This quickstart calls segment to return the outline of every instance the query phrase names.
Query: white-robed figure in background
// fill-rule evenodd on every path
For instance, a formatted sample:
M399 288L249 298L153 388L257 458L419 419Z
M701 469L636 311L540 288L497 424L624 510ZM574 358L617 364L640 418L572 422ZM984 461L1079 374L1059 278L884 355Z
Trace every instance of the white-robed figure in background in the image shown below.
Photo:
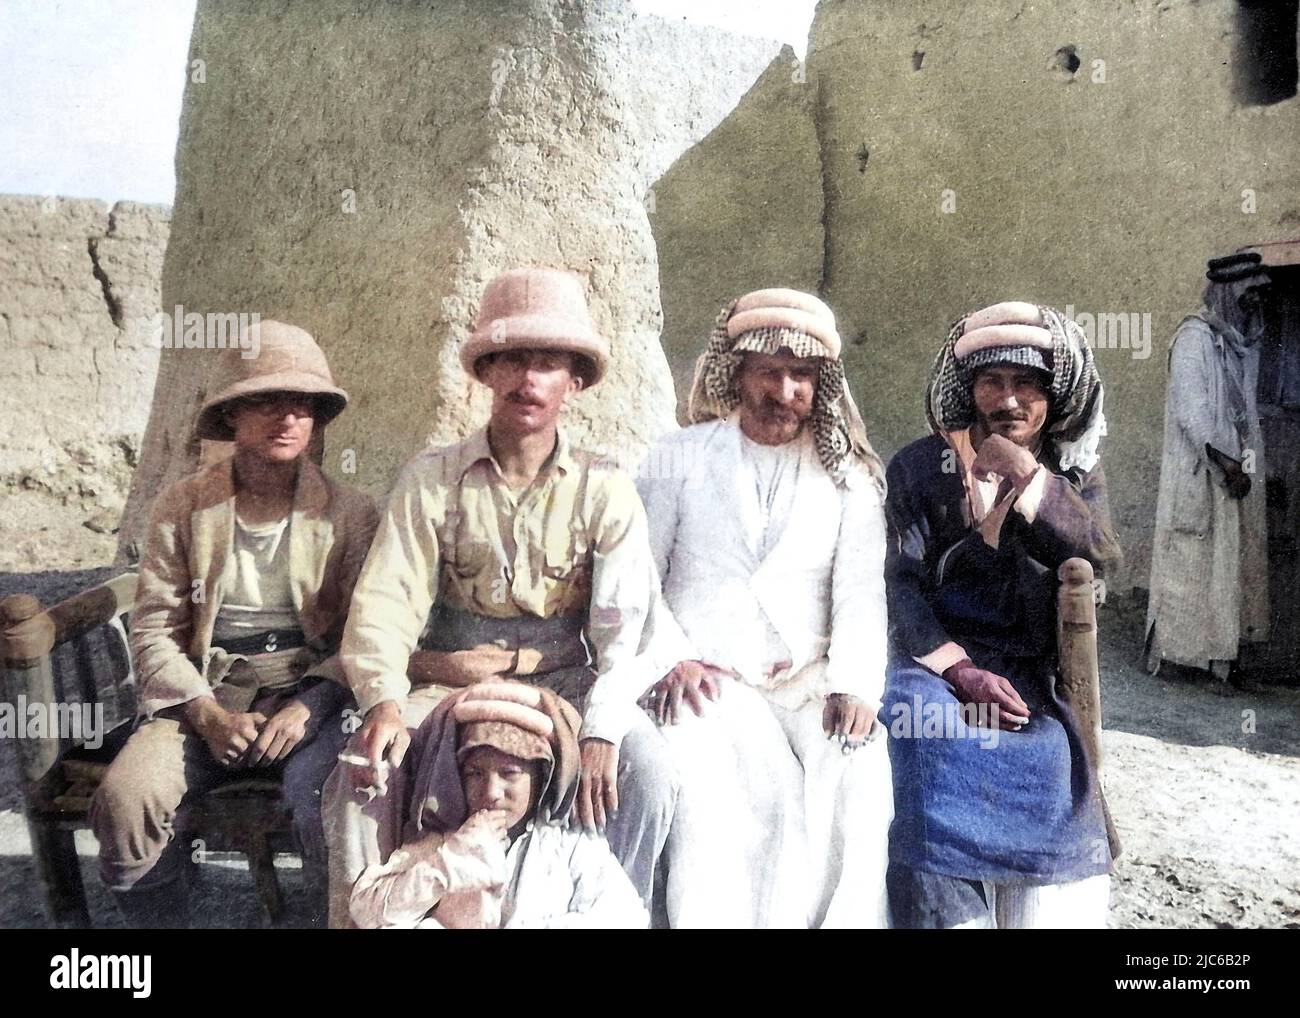
M1271 281L1256 252L1209 260L1203 309L1181 321L1170 346L1168 391L1147 620L1147 667L1154 675L1163 660L1208 671L1226 681L1243 643L1267 640L1270 631L1264 447L1256 398L1260 359L1260 293Z
M653 447L638 479L667 606L676 622L656 629L654 653L660 665L678 664L655 688L658 711L682 781L677 813L666 849L668 918L673 927L887 926L885 871L892 802L886 739L874 737L886 663L883 472L847 390L833 314L820 300L793 290L753 292L724 308L698 365L687 427Z

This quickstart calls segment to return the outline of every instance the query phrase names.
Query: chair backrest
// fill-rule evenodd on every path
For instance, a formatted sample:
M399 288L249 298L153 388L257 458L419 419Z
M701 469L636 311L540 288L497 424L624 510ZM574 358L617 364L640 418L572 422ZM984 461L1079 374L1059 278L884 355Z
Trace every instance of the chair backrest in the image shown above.
M92 744L112 728L135 715L134 677L127 645L127 618L135 597L136 573L127 571L44 610L32 595L17 594L0 601L0 676L7 701L15 706L15 719L30 737L16 739L24 780L34 783L43 778L62 752L82 744Z
M1058 662L1062 694L1077 716L1091 765L1098 770L1101 765L1101 713L1097 640L1096 589L1092 564L1081 558L1071 558L1058 568L1059 581L1057 614Z

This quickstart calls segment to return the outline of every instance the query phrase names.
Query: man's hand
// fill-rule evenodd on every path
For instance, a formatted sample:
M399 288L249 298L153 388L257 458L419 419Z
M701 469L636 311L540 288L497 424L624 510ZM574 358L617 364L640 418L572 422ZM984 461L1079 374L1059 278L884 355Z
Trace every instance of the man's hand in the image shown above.
M1243 471L1241 462L1226 455L1207 443L1205 447L1208 456L1224 472L1224 484L1229 496L1235 500L1244 499L1250 492L1252 485L1251 477Z
M451 652L429 651L415 651L408 661L408 676L415 685L438 684L458 688L489 680L505 677L514 671L517 661L516 653L493 644L482 644L471 649Z
M654 697L659 725L676 724L680 719L680 706L683 698L698 717L703 715L705 699L717 701L721 692L720 678L731 673L699 661L681 661L654 686Z
M581 773L575 805L580 823L587 832L593 834L604 831L607 820L607 813L612 816L618 809L617 775L619 755L619 746L602 739L586 738L581 741Z
M1228 495L1235 500L1244 499L1250 492L1252 485L1250 477L1241 470L1237 470L1226 477Z
M988 480L990 474L995 474L1011 482L1017 493L1023 492L1033 478L1039 467L1038 461L1029 450L1000 435L990 434L981 442L971 469L975 478L981 481Z
M992 672L977 668L968 657L944 670L943 678L952 685L956 696L963 703L990 704L997 708L999 728L1009 731L1018 731L1029 721L1030 711L1009 680Z
M368 767L353 766L355 784L382 787L386 784L387 770L380 765L386 762L393 769L399 767L409 747L410 739L397 704L393 701L383 701L368 712L362 725L349 744L349 748L363 756L368 762Z
M849 752L863 745L876 717L876 711L858 697L841 693L833 693L826 696L823 711L823 729L829 738L838 736L845 752Z
M248 753L246 761L247 766L257 766L264 762L268 764L284 759L305 738L311 713L308 707L298 699L290 699L262 726L255 742Z
M238 713L225 710L210 697L200 697L185 704L184 715L191 726L205 742L214 760L225 766L232 766L240 760L259 736L259 727L267 722L265 716L259 713Z

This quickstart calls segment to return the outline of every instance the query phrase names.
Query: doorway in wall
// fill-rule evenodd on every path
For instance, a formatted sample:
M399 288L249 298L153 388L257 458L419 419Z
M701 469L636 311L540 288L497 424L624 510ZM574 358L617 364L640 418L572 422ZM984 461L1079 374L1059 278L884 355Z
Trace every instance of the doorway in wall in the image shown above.
M1265 451L1270 613L1270 639L1265 643L1243 645L1239 666L1257 679L1300 685L1300 264L1270 266L1272 282L1263 305L1265 331L1260 343L1260 371L1257 395Z

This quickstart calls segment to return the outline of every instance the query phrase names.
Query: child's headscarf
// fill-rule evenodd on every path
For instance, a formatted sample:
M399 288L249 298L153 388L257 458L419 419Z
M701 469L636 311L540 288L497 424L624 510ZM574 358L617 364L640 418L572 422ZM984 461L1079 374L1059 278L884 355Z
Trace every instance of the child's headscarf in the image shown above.
M543 761L543 774L534 819L539 823L561 823L567 820L576 792L579 769L578 733L582 719L573 706L550 690L516 681L504 680L478 683L452 693L435 708L416 733L410 750L418 762L409 805L409 821L416 831L429 830L445 833L458 829L469 816L458 765L472 749L486 745L522 759Z

